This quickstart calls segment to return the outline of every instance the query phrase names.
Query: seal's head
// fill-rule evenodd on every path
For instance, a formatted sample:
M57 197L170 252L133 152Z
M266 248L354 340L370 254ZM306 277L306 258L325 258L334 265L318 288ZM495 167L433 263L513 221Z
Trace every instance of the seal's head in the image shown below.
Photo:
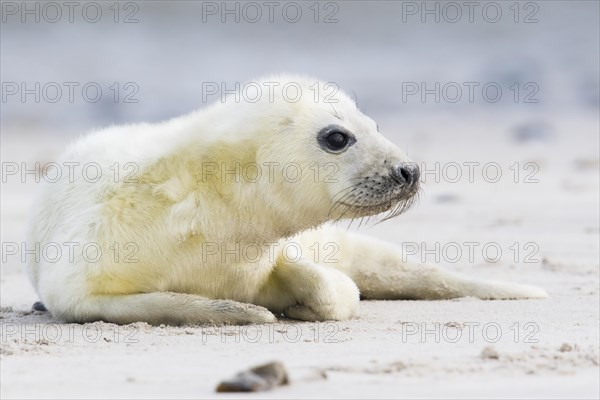
M263 130L262 142L257 152L256 160L259 165L266 163L274 166L274 181L263 187L265 198L271 199L274 209L283 206L288 212L291 219L295 216L301 219L310 220L312 225L331 220L369 216L386 212L385 219L398 215L411 205L419 189L419 168L396 146L381 135L375 122L360 111L354 101L333 84L308 78L292 77L265 79L265 81L276 82L281 91L275 90L273 98L258 107L265 110L260 121L268 121L269 127Z

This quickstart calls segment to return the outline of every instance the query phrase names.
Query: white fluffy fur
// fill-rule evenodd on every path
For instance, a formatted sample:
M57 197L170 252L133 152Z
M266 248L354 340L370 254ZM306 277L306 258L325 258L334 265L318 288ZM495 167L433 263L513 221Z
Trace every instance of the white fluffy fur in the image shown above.
M436 268L402 263L397 248L380 242L322 226L341 215L329 214L333 197L347 186L350 179L382 170L383 159L392 163L409 161L399 149L377 132L376 124L357 109L353 101L340 91L333 98L339 102L330 104L321 96L316 102L311 87L318 81L299 77L276 77L264 81L298 82L304 90L300 102L285 101L276 89L274 102L264 96L258 103L227 101L163 123L116 126L83 137L68 148L60 162L100 163L103 175L99 182L87 183L79 173L71 183L66 176L58 183L47 183L32 214L30 242L79 243L74 259L53 263L42 261L28 265L28 274L42 301L57 319L80 322L98 320L124 323L143 321L155 324L257 323L274 321L274 313L305 320L347 319L356 314L360 292L363 297L377 299L440 299L474 295L485 299L545 297L545 291L531 286L470 280ZM295 241L307 255L312 244L334 242L340 245L336 265L321 265L307 257L293 263L278 253L265 252L258 260L231 256L223 263L223 248L254 246L280 249L287 241ZM205 165L229 167L254 163L272 166L274 179L265 179L266 169L258 182L216 178L200 173ZM357 143L338 156L324 151L316 144L316 132L331 124L339 124L355 134ZM104 252L101 261L93 263L86 261L80 251L85 243L97 243ZM304 175L298 183L283 179L282 166L297 163ZM136 163L138 183L123 182L125 163ZM124 263L128 243L134 243L136 263ZM111 168L117 162L121 168L121 180L116 182ZM339 167L333 181L322 177L329 176L331 163ZM217 254L206 251L208 242L221 247ZM315 180L315 162L323 175ZM117 259L112 248L115 244L121 250Z

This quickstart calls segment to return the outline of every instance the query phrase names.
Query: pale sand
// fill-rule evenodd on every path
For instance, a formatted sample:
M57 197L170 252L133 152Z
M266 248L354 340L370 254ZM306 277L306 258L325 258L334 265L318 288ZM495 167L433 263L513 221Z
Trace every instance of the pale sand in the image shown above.
M473 275L529 283L544 287L551 296L543 301L481 301L469 298L450 301L362 301L359 318L349 321L319 324L284 321L268 326L212 328L192 327L152 327L142 323L121 327L107 323L56 325L47 314L28 311L37 297L14 256L1 266L1 398L36 398L167 397L190 398L215 397L214 389L218 382L245 368L273 360L281 360L288 369L293 383L268 393L217 396L221 397L278 398L332 397L337 398L599 398L599 219L598 118L562 118L552 123L555 137L522 145L510 139L510 123L494 125L449 119L420 126L417 121L407 121L392 140L406 148L413 158L427 162L497 161L505 168L517 162L533 161L540 165L539 184L516 184L508 179L492 185L479 179L474 183L428 182L419 205L402 217L361 231L397 243L404 241L426 242L431 249L436 242L497 242L505 252L498 263L486 263L477 252L475 262L441 263L449 268ZM24 225L35 184L8 184L2 190L2 241L24 241ZM44 137L3 138L3 160L46 160L44 138L57 150L66 144L50 132ZM509 248L514 243L535 242L539 247L534 263L515 262ZM34 140L39 153L26 148ZM499 327L501 332L496 343L492 343Z

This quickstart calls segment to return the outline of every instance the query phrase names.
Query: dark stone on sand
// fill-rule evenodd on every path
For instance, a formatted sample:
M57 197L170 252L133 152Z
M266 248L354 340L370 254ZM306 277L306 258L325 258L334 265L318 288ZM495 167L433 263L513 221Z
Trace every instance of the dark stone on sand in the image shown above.
M289 384L287 371L281 362L271 362L239 373L232 378L221 382L216 388L216 392L253 392L269 390L277 386Z
M32 310L37 311L43 312L47 312L47 309L43 303L39 301L36 301L32 306Z

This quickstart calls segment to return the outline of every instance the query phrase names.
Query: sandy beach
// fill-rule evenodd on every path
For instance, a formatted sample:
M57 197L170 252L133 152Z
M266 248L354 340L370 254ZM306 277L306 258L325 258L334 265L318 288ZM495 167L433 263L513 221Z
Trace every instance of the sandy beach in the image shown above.
M121 326L99 322L88 324L58 324L46 313L30 311L37 298L17 257L8 255L1 276L2 398L151 397L213 398L216 384L241 370L277 359L288 368L292 384L267 393L243 395L247 397L410 398L598 398L598 299L598 157L594 148L596 121L580 119L564 122L565 126L578 125L588 138L573 144L558 122L553 138L523 144L515 140L510 125L498 125L484 144L477 140L479 129L487 129L484 120L466 125L449 117L450 132L405 121L403 132L415 131L406 147L433 172L437 161L442 166L454 161L496 161L507 175L513 162L535 161L540 167L533 183L515 182L513 175L492 184L474 174L473 184L467 178L455 183L425 175L425 190L419 205L395 220L359 229L362 233L393 242L414 259L439 264L470 275L539 285L549 291L548 299L521 301L485 301L469 298L446 301L363 301L357 319L340 322L312 323L284 320L272 325L212 327L153 327L143 323ZM3 191L3 240L17 243L24 240L25 204L31 201L36 184L17 184ZM443 150L452 142L470 143L468 148L451 154ZM503 252L499 258L491 252L487 259L480 249L491 243ZM464 250L460 260L453 262L455 254L440 250L451 244ZM27 145L20 141L8 144L14 152L24 151ZM476 242L471 260L464 244ZM521 250L518 255L510 248L516 244Z

